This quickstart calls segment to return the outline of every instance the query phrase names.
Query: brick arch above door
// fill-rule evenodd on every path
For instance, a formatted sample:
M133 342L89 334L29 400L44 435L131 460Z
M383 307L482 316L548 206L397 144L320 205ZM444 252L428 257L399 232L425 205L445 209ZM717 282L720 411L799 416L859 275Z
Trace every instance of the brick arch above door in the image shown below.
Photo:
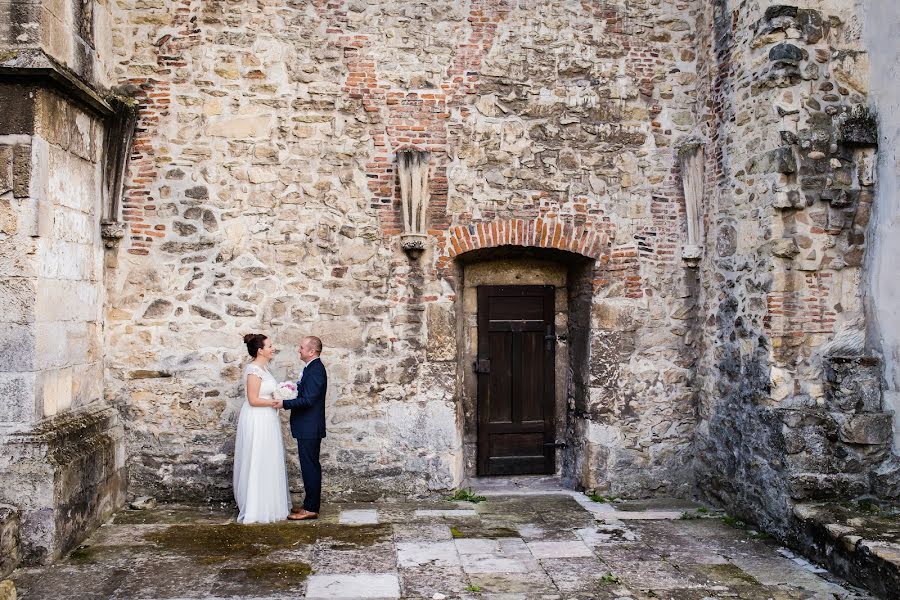
M560 250L581 255L596 261L609 254L610 240L608 229L612 226L605 222L595 226L591 223L579 224L555 218L538 217L534 219L511 219L480 222L467 225L450 227L446 232L438 253L451 258L476 250L504 246L517 246Z

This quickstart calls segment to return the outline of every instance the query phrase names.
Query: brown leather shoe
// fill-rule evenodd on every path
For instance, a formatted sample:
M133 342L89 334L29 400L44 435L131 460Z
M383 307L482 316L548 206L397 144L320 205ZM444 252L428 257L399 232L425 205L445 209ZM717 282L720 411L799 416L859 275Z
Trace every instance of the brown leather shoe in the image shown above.
M289 510L291 514L298 514L305 511L302 507L293 507Z
M318 518L318 513L311 512L301 509L301 512L293 513L288 516L288 520L310 520Z

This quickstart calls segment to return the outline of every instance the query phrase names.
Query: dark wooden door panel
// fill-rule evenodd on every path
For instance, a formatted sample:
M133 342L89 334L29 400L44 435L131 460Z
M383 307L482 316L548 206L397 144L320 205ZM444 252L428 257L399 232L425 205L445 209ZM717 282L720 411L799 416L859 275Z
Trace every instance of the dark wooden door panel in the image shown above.
M490 334L488 338L491 361L491 367L489 389L489 397L493 400L489 405L489 421L493 423L512 422L513 379L512 366L513 341L511 336L499 334Z
M480 286L478 290L478 446L479 450L478 469L480 474L494 475L554 473L555 468L554 425L555 370L554 291L553 286Z

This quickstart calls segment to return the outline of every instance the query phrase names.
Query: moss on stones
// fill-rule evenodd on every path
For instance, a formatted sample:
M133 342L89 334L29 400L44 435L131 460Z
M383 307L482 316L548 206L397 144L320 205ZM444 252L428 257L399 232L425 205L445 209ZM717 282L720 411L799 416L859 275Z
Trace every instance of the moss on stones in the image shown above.
M146 539L160 546L163 551L193 556L205 562L219 562L235 558L250 559L267 556L273 551L291 549L301 545L308 545L321 541L338 550L366 547L388 539L391 531L389 525L360 526L351 528L330 524L299 525L292 523L281 523L261 525L243 525L231 523L224 525L174 525L162 530L146 534Z

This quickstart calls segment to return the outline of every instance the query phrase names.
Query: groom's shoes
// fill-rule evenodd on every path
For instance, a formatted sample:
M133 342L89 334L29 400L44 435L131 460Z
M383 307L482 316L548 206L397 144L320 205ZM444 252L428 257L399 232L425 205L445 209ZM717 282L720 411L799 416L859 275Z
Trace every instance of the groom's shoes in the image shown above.
M307 511L304 509L300 509L296 513L294 508L288 516L288 520L309 520L318 518L318 513Z

